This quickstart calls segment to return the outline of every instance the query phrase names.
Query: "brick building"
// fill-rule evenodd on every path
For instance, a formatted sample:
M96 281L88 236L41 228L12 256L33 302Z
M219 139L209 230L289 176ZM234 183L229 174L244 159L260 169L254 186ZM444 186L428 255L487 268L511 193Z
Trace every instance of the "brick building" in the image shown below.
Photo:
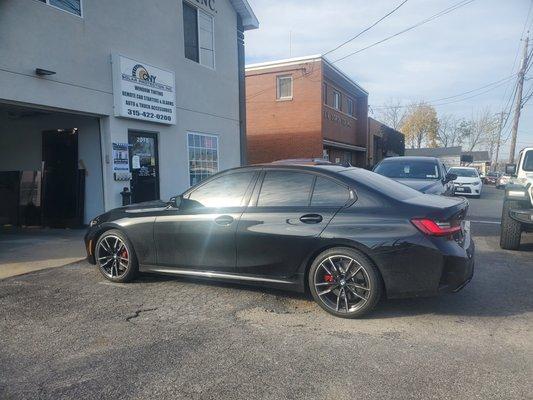
M368 157L368 165L372 167L386 157L401 156L405 154L405 136L400 132L370 117L369 118L369 126Z
M353 165L364 167L367 163L368 121L368 93L341 71L322 56L312 56L250 65L246 67L247 144L248 163L253 164L293 158L326 158L333 162L349 162Z

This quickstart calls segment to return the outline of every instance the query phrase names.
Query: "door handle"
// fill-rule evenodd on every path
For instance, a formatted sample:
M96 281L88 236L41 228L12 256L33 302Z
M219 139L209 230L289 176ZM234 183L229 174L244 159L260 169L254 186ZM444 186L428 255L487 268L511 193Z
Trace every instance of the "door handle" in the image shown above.
M307 224L314 224L322 222L323 218L321 215L317 214L307 214L300 217L300 221Z
M228 215L224 215L220 216L215 219L215 223L219 225L224 226L231 225L234 220L234 218Z

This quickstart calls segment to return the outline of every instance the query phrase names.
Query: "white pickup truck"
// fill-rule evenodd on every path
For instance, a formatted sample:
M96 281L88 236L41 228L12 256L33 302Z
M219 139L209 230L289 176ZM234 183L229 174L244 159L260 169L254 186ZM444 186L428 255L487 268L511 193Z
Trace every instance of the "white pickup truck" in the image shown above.
M506 185L505 197L503 207L501 224L500 247L504 249L513 250L517 250L520 246L521 236L522 232L533 232L533 147L527 147L520 152L517 164L506 164L506 173L512 176L510 183Z

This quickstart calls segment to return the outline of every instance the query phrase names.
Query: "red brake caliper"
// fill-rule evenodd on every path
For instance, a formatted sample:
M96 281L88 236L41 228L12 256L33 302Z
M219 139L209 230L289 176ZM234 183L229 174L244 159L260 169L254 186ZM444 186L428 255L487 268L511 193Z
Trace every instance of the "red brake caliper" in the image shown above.
M328 282L333 282L334 280L333 276L329 274L326 274L324 277L325 281Z
M125 248L121 254L121 257L127 260L128 258L128 254L126 249Z

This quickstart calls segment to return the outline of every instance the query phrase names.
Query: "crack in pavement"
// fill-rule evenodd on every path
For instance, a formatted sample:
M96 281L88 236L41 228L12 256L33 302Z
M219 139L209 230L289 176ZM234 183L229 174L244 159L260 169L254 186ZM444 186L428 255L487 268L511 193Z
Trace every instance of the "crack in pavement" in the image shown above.
M139 317L140 314L144 312L148 312L157 310L158 309L156 306L155 308L151 308L141 309L136 310L133 315L128 316L125 320L128 322L129 322L133 319Z

